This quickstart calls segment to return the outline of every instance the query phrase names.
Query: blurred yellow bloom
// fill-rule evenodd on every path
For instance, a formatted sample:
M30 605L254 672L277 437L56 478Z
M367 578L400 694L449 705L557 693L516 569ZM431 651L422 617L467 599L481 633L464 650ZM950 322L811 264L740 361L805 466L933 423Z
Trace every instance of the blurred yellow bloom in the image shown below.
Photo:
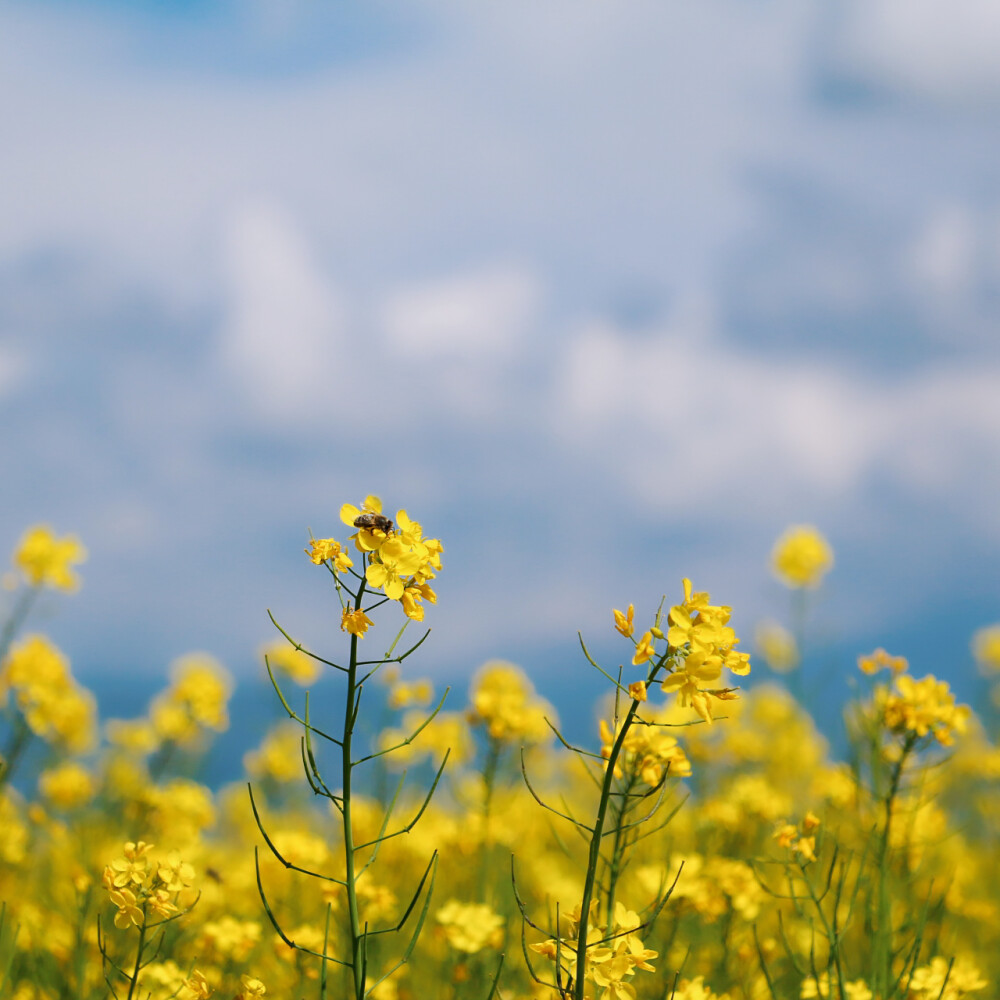
M40 792L55 808L66 810L72 810L90 801L96 791L94 779L90 772L80 764L73 761L67 761L41 773L38 783Z
M939 681L931 674L917 681L908 674L900 674L895 681L895 690L885 696L882 710L886 727L900 734L911 733L920 738L931 735L944 746L950 746L954 741L954 735L964 733L971 713L968 706L956 704L947 682Z
M281 640L268 645L262 649L261 654L273 669L285 674L298 684L305 686L315 683L321 674L320 662L285 641Z
M205 975L195 968L190 977L184 982L181 995L184 1000L207 1000L214 992Z
M252 1000L255 998L263 997L267 992L264 983L260 980L244 973L241 977L242 992L240 996L240 1000Z
M291 720L284 720L274 726L265 736L258 749L244 755L244 767L251 776L261 778L266 777L279 782L289 782L302 777L303 773L301 755L302 730L300 725Z
M834 561L833 552L826 539L815 527L808 525L798 525L790 528L778 539L772 552L772 568L779 580L791 588L818 587L826 573L832 568Z
M910 984L910 996L915 1000L958 1000L972 992L977 992L988 987L989 983L983 978L974 964L964 957L958 957L952 964L942 957L934 957L929 964L915 969Z
M487 946L496 948L502 945L504 918L486 904L465 903L452 899L437 911L436 920L443 928L449 945L459 951L469 954L475 954Z
M971 645L973 655L983 672L995 673L1000 671L1000 622L980 629L974 634Z
M647 689L645 681L637 681L628 685L628 692L631 698L636 701L643 702L647 701Z
M32 586L44 586L69 591L77 590L80 578L70 569L72 565L85 561L88 553L75 535L67 535L60 538L56 537L48 525L36 525L25 532L14 554L13 562Z
M514 664L503 661L491 661L480 668L473 681L470 697L471 704L469 718L473 726L483 722L491 739L511 741L519 740L528 743L541 743L550 738L551 731L545 720L557 721L554 710L548 703L536 695L533 685L521 669Z
M909 665L906 657L896 656L891 656L887 651L880 647L875 650L870 654L859 656L858 661L858 668L866 674L873 675L883 669L890 669L894 675L906 671Z

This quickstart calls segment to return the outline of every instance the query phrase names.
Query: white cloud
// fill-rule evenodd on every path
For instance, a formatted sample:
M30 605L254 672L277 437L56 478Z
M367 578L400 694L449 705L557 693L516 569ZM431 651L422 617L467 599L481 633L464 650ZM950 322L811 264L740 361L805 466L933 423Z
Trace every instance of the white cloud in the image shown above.
M223 366L243 382L249 408L279 420L312 420L327 416L339 390L349 381L352 368L344 311L329 281L317 264L301 234L287 214L269 205L247 205L234 219L226 235L224 266L227 281L226 312L218 345Z
M626 478L639 501L651 511L695 514L739 510L747 521L772 521L775 510L812 509L836 511L841 519L872 504L871 491L879 478L894 484L906 494L970 517L1000 539L1000 517L994 501L1000 482L1000 368L977 366L943 368L891 383L853 371L792 358L754 356L726 343L693 339L678 328L640 340L608 327L593 327L581 333L567 352L561 380L553 395L556 427L582 458Z
M537 311L538 291L533 277L521 269L506 267L495 267L487 270L404 287L390 293L382 312L382 324L388 340L387 346L405 356L432 356L467 357L508 355L518 347Z
M903 92L946 101L976 102L1000 98L1000 6L993 0L952 0L944 6L937 0L852 0L845 7L841 54L847 65L881 84Z

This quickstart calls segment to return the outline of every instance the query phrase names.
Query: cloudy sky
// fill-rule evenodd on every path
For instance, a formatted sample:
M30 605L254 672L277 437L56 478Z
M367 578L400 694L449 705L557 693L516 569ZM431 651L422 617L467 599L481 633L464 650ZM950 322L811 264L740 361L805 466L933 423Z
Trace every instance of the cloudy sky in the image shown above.
M338 507L374 491L443 538L447 554L422 671L458 678L494 654L520 659L557 705L579 667L573 644L580 628L611 661L610 608L634 602L644 616L687 575L734 611L735 625L748 636L762 616L787 619L787 596L766 572L769 547L788 523L814 522L831 538L838 560L812 621L817 640L855 655L879 643L967 686L970 631L1000 618L997 564L1000 551L1000 8L990 0L904 0L661 0L476 3L62 2L12 0L0 6L0 444L5 545L36 520L79 533L91 550L81 594L41 612L84 680L124 673L161 677L173 656L204 648L247 676L268 633L266 607L322 650L338 642L328 588L301 552L308 533L339 534Z

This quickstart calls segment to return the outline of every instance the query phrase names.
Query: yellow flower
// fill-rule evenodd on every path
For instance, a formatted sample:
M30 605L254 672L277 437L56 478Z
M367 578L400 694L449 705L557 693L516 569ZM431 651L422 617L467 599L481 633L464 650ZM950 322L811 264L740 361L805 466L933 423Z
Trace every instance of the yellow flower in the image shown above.
M213 994L213 989L204 975L196 969L192 971L190 978L185 981L182 988L184 1000L206 1000Z
M645 681L632 682L628 687L628 693L633 700L644 703L647 699L647 690Z
M815 527L808 525L798 525L790 528L778 539L772 552L772 569L781 582L792 588L818 587L826 573L832 568L834 561L833 552L824 536Z
M474 954L486 947L499 947L503 939L504 918L495 912L486 904L465 903L452 899L436 912L436 921L443 926L449 945L459 951L469 954Z
M359 528L357 534L353 536L357 549L362 552L375 552L393 535L379 525L384 523L387 527L390 522L382 517L382 503L379 497L372 495L367 495L360 509L351 504L345 504L341 507L340 514L341 521L350 527L359 527L355 522L360 518L365 518L371 522L370 526Z
M246 974L241 975L241 983L243 988L240 1000L252 1000L255 998L263 997L266 993L266 987L262 981Z
M521 669L514 664L499 660L486 663L476 674L470 693L469 721L474 725L484 723L492 740L517 741L540 744L550 737L551 731L545 719L556 720L553 707L536 695L533 685Z
M266 658L271 667L285 674L297 683L304 686L312 684L319 678L321 671L319 661L292 646L286 641L279 641L266 646L262 651L262 656Z
M983 672L994 673L1000 671L1000 622L980 629L974 634L971 645L974 656Z
M39 788L43 796L56 808L67 810L75 809L89 801L94 796L95 786L93 775L78 763L71 761L67 761L42 773L39 778Z
M137 904L135 893L126 888L109 890L109 899L119 909L114 918L115 926L121 929L126 929L132 925L141 926L144 921L144 912Z
M363 637L366 633L368 628L374 624L361 609L353 610L348 608L344 608L342 615L341 629L359 637Z
M87 551L75 535L67 535L57 539L48 525L36 525L25 532L13 557L14 564L32 586L43 586L69 591L77 590L80 580L70 567L74 564L83 562L87 557Z
M908 661L903 657L899 656L893 657L882 648L878 648L870 654L859 656L858 661L858 666L861 671L867 674L872 675L885 668L890 669L895 674L902 673L908 669Z
M325 539L310 539L310 549L304 550L314 564L319 565L327 561L333 560L335 571L344 572L353 565L353 562L342 548L339 542L331 538Z
M640 665L649 661L655 654L655 645L651 632L647 631L642 635L637 644L632 661L633 665Z
M627 612L623 613L615 608L613 612L616 630L622 635L627 638L632 636L634 631L634 607L631 603L628 607Z

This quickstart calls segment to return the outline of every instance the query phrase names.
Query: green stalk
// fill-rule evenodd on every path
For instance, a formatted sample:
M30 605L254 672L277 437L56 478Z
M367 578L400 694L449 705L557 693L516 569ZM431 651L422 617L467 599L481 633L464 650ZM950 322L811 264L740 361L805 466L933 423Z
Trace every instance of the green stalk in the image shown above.
M139 928L139 939L137 947L134 969L131 977L127 1000L133 1000L138 983L139 973L142 967L141 963L145 942L145 935L146 931L145 920L145 908L143 911L143 923Z
M894 801L897 795L905 761L918 737L911 733L906 737L899 759L893 768L889 787L884 802L885 821L879 845L877 864L878 889L877 906L878 919L875 931L873 965L875 980L873 991L878 997L886 996L892 978L891 969L891 918L887 871L888 851Z
M593 898L597 871L600 859L600 849L609 803L615 768L625 738L640 705L638 700L633 699L608 757L589 849L588 861L581 907L576 949L576 974L573 984L573 1000L584 1000L585 983L584 979L590 906ZM656 674L667 659L665 654L656 664L650 674L646 684L652 683Z
M609 879L606 897L606 921L609 931L612 925L617 884L621 874L621 863L625 848L624 837L625 818L629 801L629 796L636 782L636 775L633 770L629 775L618 807L613 806L613 825L615 832L609 872Z
M355 862L354 855L355 851L351 816L352 742L355 719L355 704L358 694L357 676L358 664L358 636L352 633L341 753L342 757L342 817L344 837L346 894L347 894L351 941L351 966L356 1000L363 1000L365 989L364 956L364 937L361 926L356 888ZM355 610L360 610L366 582L362 578L355 600Z
M481 852L478 876L478 898L485 902L486 879L490 866L491 843L489 833L492 803L498 767L503 750L502 742L490 736L488 740L488 748L482 774L484 787L484 794L482 814L483 826L483 848Z
M11 643L18 630L23 623L42 587L36 585L29 588L22 593L10 616L0 631L0 660L5 657Z

